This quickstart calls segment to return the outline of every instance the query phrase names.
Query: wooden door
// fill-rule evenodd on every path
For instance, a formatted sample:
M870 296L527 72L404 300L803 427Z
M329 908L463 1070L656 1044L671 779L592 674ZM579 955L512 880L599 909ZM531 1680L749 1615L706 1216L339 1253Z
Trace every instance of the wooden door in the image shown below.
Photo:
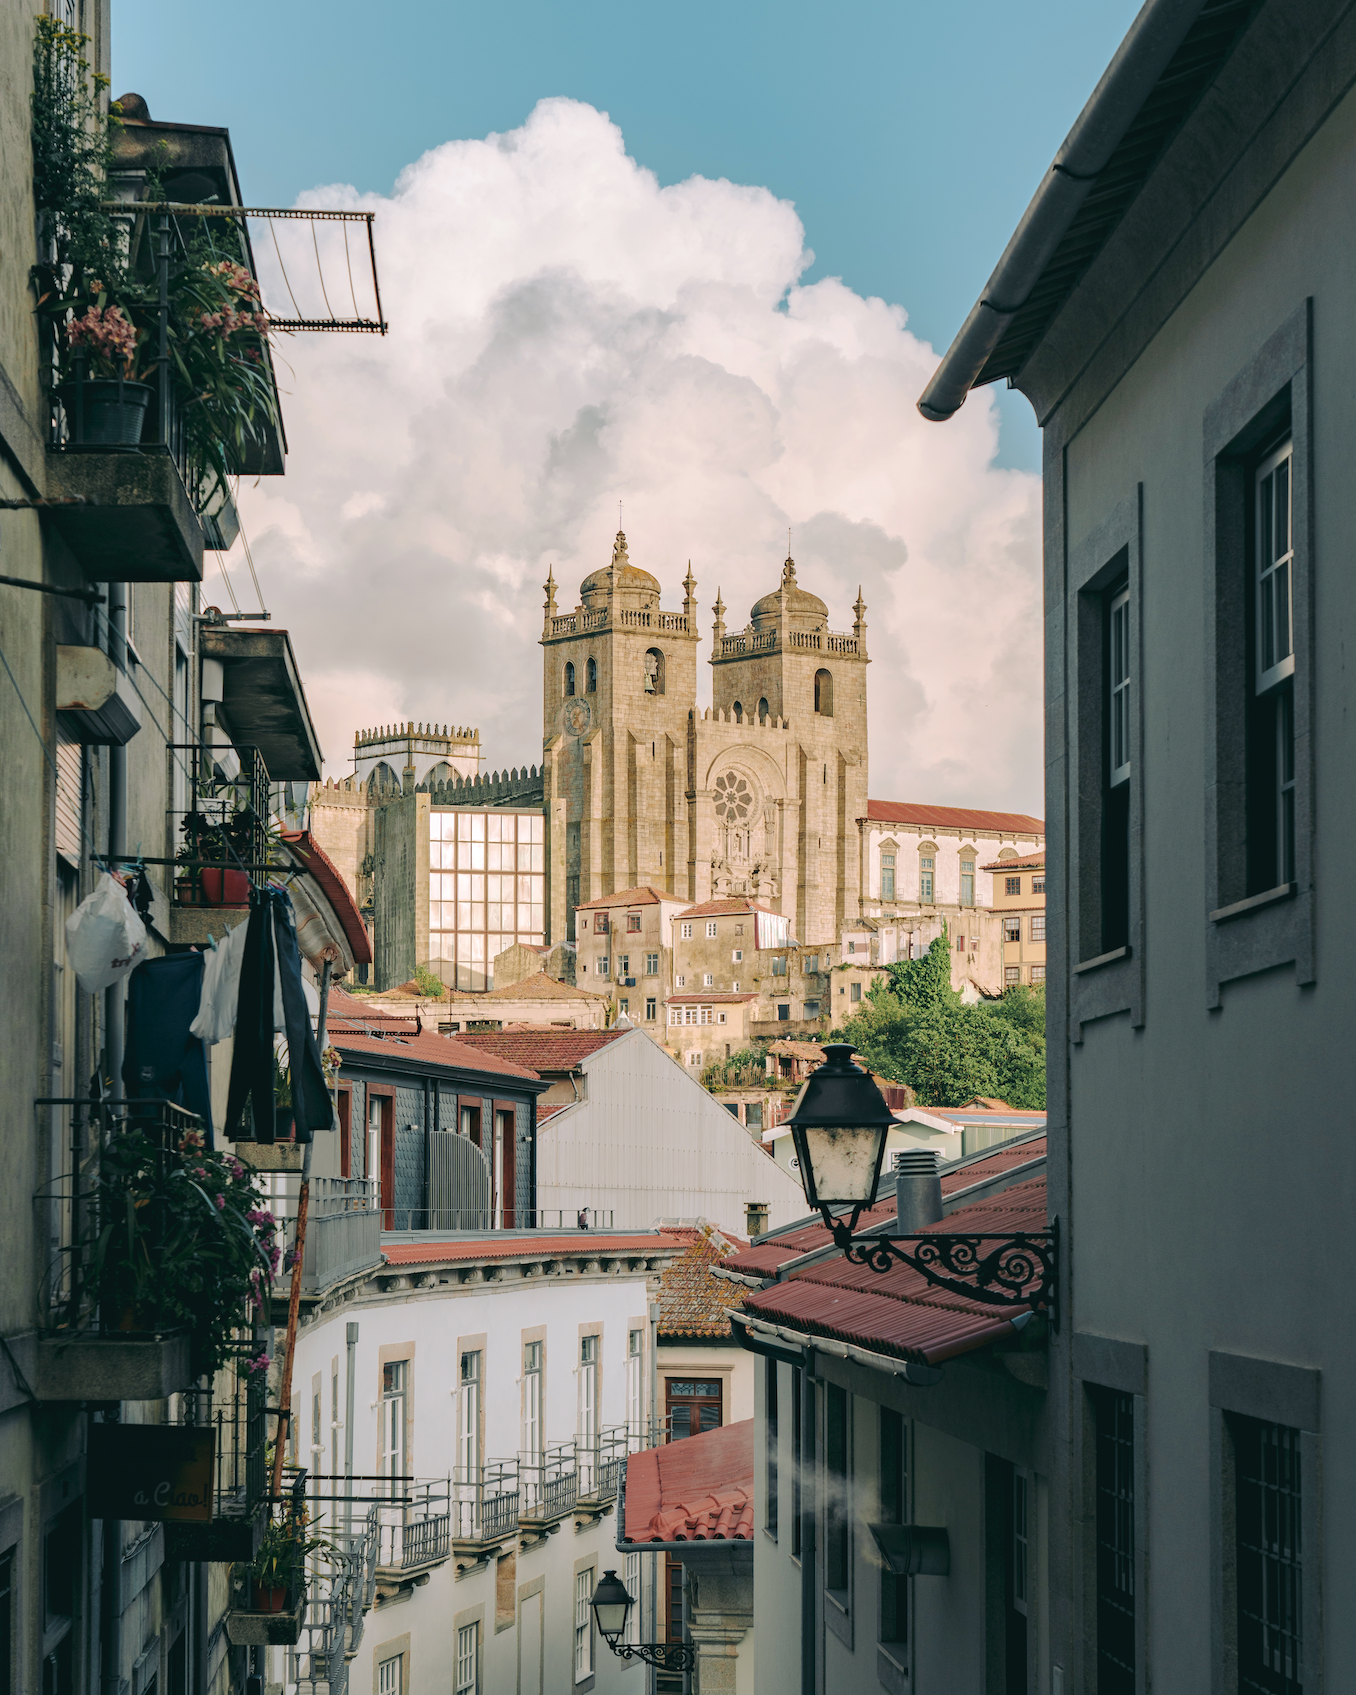
M717 1428L723 1424L723 1385L721 1379L679 1378L666 1378L666 1400L665 1409L670 1441L677 1440Z

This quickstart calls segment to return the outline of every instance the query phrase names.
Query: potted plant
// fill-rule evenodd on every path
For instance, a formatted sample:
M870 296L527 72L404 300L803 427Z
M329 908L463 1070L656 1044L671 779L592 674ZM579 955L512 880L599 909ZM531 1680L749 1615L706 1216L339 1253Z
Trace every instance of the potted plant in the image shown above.
M239 1349L238 1334L254 1315L264 1316L281 1256L279 1230L255 1173L229 1153L208 1151L202 1131L188 1128L169 1146L156 1127L135 1122L112 1135L102 1152L84 1255L105 1331L189 1331L192 1376L217 1371ZM250 1377L266 1372L270 1361L262 1348L244 1363Z
M290 1065L287 1059L287 1048L285 1043L277 1043L274 1048L273 1059L274 1085L274 1142L291 1140L293 1120Z
M255 814L247 807L213 819L199 811L188 812L179 826L185 838L175 856L184 869L175 887L179 901L192 903L196 892L198 904L212 907L246 905L250 899L251 879L249 871L235 867L251 864L255 848ZM197 869L196 885L193 873Z
M269 1522L258 1552L248 1571L250 1590L250 1611L280 1614L296 1603L304 1586L305 1560L317 1551L331 1558L337 1551L328 1539L315 1533L311 1526L309 1510L303 1505L291 1505Z

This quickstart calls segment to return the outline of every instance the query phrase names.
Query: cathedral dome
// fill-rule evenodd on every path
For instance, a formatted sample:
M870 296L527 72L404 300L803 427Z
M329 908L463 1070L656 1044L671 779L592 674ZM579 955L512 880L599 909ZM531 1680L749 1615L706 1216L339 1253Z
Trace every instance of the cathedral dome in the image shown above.
M794 560L788 556L784 563L782 580L778 589L758 600L752 608L751 619L756 630L774 627L780 620L783 603L796 629L815 629L823 627L828 615L827 606L821 599L797 585Z
M607 594L610 574L614 577L616 590L655 596L656 605L661 592L661 585L653 575L629 561L625 533L619 529L616 537L611 565L593 572L582 582L580 592L585 605L602 604Z

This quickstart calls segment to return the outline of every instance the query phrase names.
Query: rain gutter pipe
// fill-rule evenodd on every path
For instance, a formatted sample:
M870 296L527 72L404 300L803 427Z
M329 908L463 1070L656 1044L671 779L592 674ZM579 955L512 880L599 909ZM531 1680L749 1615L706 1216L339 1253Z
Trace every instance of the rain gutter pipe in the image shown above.
M1021 310L1087 197L1204 6L1204 0L1147 0L1075 123L1019 223L984 290L917 403L921 415L930 421L946 421L958 411L1013 318Z

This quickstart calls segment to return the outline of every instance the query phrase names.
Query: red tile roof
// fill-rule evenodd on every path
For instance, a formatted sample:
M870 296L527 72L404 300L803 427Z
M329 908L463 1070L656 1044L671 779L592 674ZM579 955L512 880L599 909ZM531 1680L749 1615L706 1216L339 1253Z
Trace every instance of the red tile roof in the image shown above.
M609 1043L629 1033L625 1030L566 1030L550 1027L539 1027L510 1030L463 1032L456 1038L459 1042L541 1072L574 1070L584 1061Z
M1044 835L1044 821L1033 816L1004 812L947 807L926 804L875 800L867 799L867 820L880 822L922 825L926 827L953 828L982 832L1021 835Z
M627 1462L624 1538L626 1542L751 1540L754 1532L754 1419L748 1419L632 1455Z
M373 957L368 934L355 902L338 869L307 831L283 832L280 837L318 884L342 926L354 960L361 964L371 964Z
M473 1048L464 1040L432 1034L371 1036L340 1028L327 1033L327 1041L344 1055L385 1057L426 1064L432 1067L473 1071L538 1080L535 1071L507 1057Z
M393 1026L415 1032L415 1016L413 1010L407 1015L392 1013L381 1008L372 1006L370 1002L331 985L326 1013L330 1022L342 1020L379 1027Z
M1044 869L1046 856L1042 853L995 861L983 865L980 869L990 872L1009 872L1027 869L1035 870Z
M684 898L658 889L649 885L642 885L613 893L579 905L576 911L654 904L661 902L679 902Z
M757 911L776 916L782 916L764 902L743 898L730 898L710 901L686 908L674 916L681 919L745 913Z
M529 1237L488 1232L478 1236L453 1240L401 1241L383 1240L382 1253L391 1264L442 1263L493 1258L498 1259L518 1257L543 1260L582 1254L595 1258L669 1255L679 1250L679 1243L653 1233L631 1236L600 1236L583 1230L572 1235Z
M1027 1309L998 1309L936 1287L909 1266L896 1265L883 1274L848 1262L836 1253L744 1298L747 1313L804 1333L829 1337L878 1353L933 1366L1014 1333L1011 1320ZM1047 1226L1046 1179L1043 1171L995 1195L978 1198L928 1229L937 1233L1039 1231ZM963 1172L968 1181L978 1181L973 1165Z

